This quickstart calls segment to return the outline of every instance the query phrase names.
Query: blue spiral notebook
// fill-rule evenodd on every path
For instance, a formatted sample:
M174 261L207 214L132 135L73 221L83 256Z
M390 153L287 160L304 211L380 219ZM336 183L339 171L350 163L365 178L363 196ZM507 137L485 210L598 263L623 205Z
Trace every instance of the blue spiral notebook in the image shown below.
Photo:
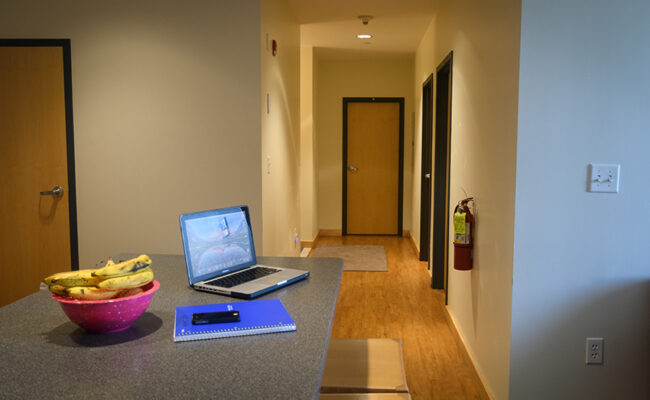
M177 307L175 313L174 342L208 339L251 335L280 332L295 331L297 326L279 299L267 299L228 303L186 306ZM221 311L240 311L240 321L207 325L192 325L192 317L194 313L215 312Z

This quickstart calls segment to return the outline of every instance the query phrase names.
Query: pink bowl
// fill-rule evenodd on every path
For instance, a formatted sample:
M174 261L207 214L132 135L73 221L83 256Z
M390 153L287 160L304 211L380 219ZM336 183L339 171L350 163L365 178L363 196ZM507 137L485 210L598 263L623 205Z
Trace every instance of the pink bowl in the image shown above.
M160 285L158 281L154 280L143 287L144 292L138 294L133 296L104 300L88 301L71 299L52 294L54 300L58 301L66 315L75 323L89 332L98 333L110 333L122 331L130 327L145 311L149 305L154 293L159 289Z

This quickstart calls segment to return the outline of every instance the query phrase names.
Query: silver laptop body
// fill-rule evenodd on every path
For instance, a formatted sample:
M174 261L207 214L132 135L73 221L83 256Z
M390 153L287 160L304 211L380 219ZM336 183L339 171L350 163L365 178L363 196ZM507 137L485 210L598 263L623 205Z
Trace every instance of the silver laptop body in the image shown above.
M280 288L307 277L310 272L275 266L257 265L249 212L247 205L213 210L180 215L180 224L189 283L194 289L235 297L250 299ZM243 283L239 283L242 274L254 279Z

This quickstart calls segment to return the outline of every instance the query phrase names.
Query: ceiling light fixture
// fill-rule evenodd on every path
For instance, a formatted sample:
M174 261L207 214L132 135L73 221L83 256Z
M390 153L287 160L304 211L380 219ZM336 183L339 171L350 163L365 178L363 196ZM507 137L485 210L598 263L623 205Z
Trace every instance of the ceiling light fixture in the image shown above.
M357 38L362 39L368 39L372 38L372 35L368 34L359 34L358 33Z

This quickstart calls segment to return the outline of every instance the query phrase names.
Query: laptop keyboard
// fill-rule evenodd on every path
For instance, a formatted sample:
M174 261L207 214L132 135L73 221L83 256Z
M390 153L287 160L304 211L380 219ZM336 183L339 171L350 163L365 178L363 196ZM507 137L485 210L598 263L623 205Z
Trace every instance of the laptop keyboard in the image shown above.
M229 275L225 277L212 280L204 283L207 285L230 288L274 273L281 271L280 270L266 267L254 267L240 272Z

